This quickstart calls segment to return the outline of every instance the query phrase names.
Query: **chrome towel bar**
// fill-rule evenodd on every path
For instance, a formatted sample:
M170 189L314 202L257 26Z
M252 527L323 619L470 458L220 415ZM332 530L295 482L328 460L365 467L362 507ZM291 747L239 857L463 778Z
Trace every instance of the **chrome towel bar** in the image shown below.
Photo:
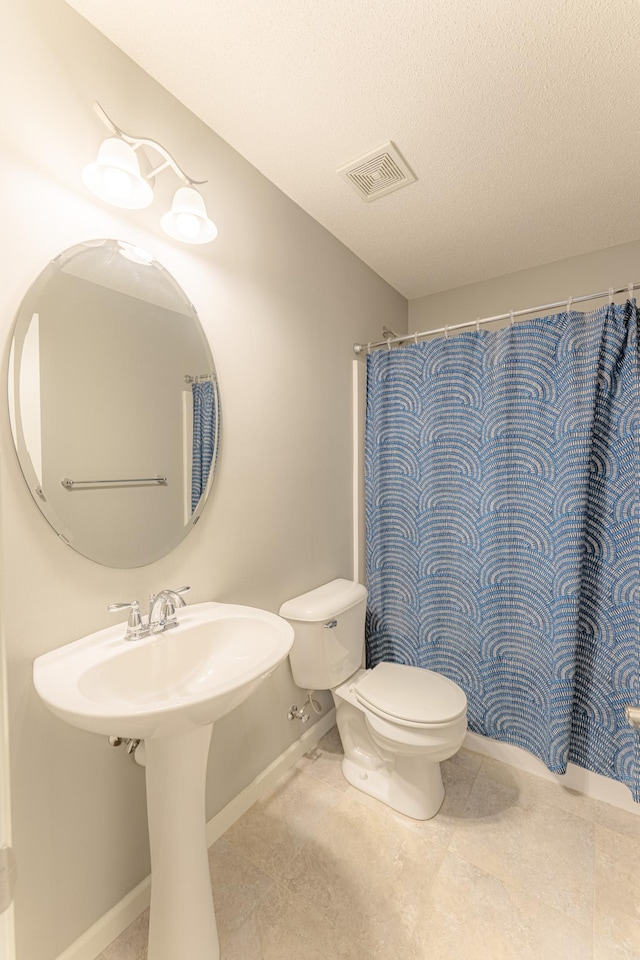
M143 478L119 479L97 480L73 480L69 478L63 478L60 484L65 488L71 490L77 487L84 486L103 486L149 484L167 484L167 476L157 475L153 477Z

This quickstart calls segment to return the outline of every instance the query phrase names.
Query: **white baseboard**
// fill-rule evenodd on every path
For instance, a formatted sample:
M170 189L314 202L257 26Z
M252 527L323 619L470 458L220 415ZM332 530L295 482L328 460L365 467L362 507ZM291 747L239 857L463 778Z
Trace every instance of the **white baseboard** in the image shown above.
M262 796L266 794L276 783L278 779L318 742L321 737L335 724L335 709L332 708L282 753L250 783L247 787L212 818L207 824L207 844L211 845ZM60 955L56 960L93 960L127 928L149 905L151 880L149 875L118 903L87 930Z
M526 772L534 774L557 784L559 788L571 789L593 798L617 807L633 814L640 815L640 804L634 802L627 787L622 783L589 771L570 763L564 775L554 774L536 757L517 746L499 741L468 731L464 743L465 748L511 765Z
M272 788L286 771L295 765L300 758L317 744L321 737L335 725L335 708L333 707L266 768L238 795L207 823L207 841L209 847L260 798Z
M120 901L89 928L60 955L56 960L93 960L137 918L149 905L151 879L149 875Z

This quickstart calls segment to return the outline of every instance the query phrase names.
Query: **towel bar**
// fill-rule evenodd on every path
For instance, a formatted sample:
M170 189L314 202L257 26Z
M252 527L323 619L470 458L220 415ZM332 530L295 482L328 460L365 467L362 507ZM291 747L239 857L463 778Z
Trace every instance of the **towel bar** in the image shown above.
M167 476L155 475L157 476L146 478L116 479L102 480L73 480L69 478L62 478L61 485L67 489L71 490L80 486L98 486L105 485L109 486L118 485L149 484L167 484Z

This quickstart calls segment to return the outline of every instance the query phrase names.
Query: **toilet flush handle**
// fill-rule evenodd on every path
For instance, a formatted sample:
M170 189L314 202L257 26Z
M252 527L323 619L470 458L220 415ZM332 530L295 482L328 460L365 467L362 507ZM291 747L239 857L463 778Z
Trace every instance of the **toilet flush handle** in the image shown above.
M337 619L334 619L324 624L324 628L327 629L332 629L337 627L337 623L338 623Z

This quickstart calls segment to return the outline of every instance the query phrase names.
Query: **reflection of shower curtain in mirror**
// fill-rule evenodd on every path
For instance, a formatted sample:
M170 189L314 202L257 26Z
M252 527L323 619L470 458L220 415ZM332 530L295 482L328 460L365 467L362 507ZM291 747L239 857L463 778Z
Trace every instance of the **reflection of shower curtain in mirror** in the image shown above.
M215 402L214 387L211 379L192 384L193 408L193 446L192 469L192 488L191 505L194 512L206 487L213 456L215 440Z

